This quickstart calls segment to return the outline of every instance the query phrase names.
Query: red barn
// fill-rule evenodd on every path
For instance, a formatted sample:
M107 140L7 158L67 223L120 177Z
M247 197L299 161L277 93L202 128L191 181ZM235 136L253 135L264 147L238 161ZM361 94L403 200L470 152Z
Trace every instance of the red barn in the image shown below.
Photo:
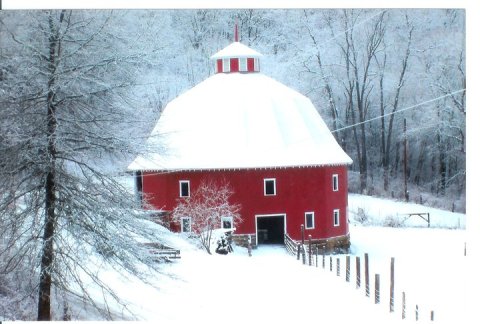
M353 162L337 143L326 125L309 99L296 91L260 73L260 62L261 54L236 41L211 57L217 73L168 103L148 141L150 146L158 149L157 153L152 153L137 157L128 168L136 173L137 189L149 197L149 204L166 215L174 208L179 197L187 196L203 181L227 181L233 190L232 203L241 204L242 223L232 225L236 228L234 238L241 243L250 235L254 244L284 242L285 234L294 240L301 240L301 225L304 225L306 239L310 235L315 243L326 244L328 248L349 248L349 231L347 213L347 166ZM188 220L181 224L172 224L172 229L178 231L188 231ZM220 226L231 226L227 215Z

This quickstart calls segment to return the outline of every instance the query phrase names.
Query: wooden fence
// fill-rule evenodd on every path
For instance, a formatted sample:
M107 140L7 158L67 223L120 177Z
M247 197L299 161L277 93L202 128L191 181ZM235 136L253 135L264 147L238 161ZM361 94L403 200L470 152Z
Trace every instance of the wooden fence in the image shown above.
M319 267L319 258L321 258L321 267L324 271L328 267L329 272L333 272L334 259L336 259L335 266L335 270L336 276L340 276L343 271L341 268L341 256L335 255L326 255L325 249L319 249L311 244L311 240L306 243L296 243L289 238L288 243L286 238L285 245L290 253L297 256L297 260L301 260L304 265L314 266ZM360 289L362 285L362 278L361 257L357 256L345 255L345 281L350 283L351 273L351 258L355 256L355 285L356 289ZM390 261L390 275L389 286L390 284L388 303L390 312L393 313L395 310L395 258L392 257ZM371 298L370 289L370 277L369 256L366 252L363 256L363 264L364 268L363 275L363 286L365 290L365 297ZM381 282L380 274L374 274L374 288L373 299L375 304L382 304L382 297L380 292ZM401 303L401 318L406 320L407 316L406 291L401 291L402 298ZM416 304L413 312L415 320L418 321L420 316L420 306ZM429 311L430 321L434 321L434 310ZM329 267L326 266L326 260L328 257Z
M181 258L180 254L180 250L172 248L160 243L150 242L152 243L143 243L149 248L149 252L153 255L155 260L158 261L164 261L169 262L173 259L179 259Z
M284 237L285 246L287 250L290 254L295 255L297 252L297 243L296 243L290 238L288 234L285 234Z

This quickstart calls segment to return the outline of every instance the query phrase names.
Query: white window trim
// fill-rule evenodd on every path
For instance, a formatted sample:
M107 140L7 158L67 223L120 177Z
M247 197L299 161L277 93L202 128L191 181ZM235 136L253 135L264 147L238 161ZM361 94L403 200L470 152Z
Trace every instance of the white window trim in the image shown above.
M305 229L314 229L315 227L315 213L312 211L308 212L305 212ZM307 224L308 224L307 219L307 215L312 215L312 227L308 227Z
M233 217L231 216L222 216L221 219L221 228L225 228L224 225L224 220L226 220L230 221L230 222L232 226L231 228L226 228L228 229L232 229L234 228L233 221Z
M222 63L223 67L223 72L226 73L230 72L230 58L224 58Z
M247 58L239 58L239 71L242 72L247 72L248 67L247 62Z
M192 226L192 221L191 217L181 217L180 226L181 224L181 232L183 233L187 233L191 232ZM185 231L184 226L184 221L185 219L189 219L189 222L190 226L189 231Z
M334 192L335 192L339 191L339 187L338 174L333 174L332 177L332 188Z
M190 181L188 180L180 180L179 183L179 197L190 197ZM184 196L182 194L182 184L183 184L186 183L188 184L188 195Z
M264 178L264 196L276 196L277 191L276 188L276 178ZM266 191L267 188L266 187L267 181L273 181L273 189L274 193L272 194L267 194Z
M334 227L336 227L340 226L340 210L338 209L334 209L333 212L333 223Z
M254 70L255 72L259 72L260 70L259 64L259 60L258 58L254 58Z

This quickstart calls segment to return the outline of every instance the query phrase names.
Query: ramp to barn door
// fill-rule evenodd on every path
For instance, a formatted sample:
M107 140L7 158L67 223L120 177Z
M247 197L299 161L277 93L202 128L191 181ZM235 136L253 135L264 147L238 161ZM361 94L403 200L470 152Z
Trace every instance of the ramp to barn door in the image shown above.
M284 238L286 226L286 214L270 214L268 215L256 215L256 229L257 245L266 244L284 244Z

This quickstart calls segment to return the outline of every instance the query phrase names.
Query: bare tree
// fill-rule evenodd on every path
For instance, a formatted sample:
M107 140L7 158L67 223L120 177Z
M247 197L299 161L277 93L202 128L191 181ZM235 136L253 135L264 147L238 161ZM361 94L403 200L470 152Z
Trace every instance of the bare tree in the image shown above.
M331 84L330 78L324 66L323 59L322 50L321 52L320 42L315 35L310 25L309 19L309 15L308 11L304 10L304 14L306 22L306 27L309 36L314 46L314 54L315 60L317 64L315 69L310 68L308 64L304 61L303 65L308 72L314 74L319 74L320 82L322 83L324 91L327 97L328 107L331 115L332 123L332 128L333 134L335 138L339 144L343 144L344 136L341 140L338 132L336 132L339 127L341 123L338 110L336 101L334 91Z
M373 14L369 12L370 17L361 20L365 16L363 11L351 10L343 10L340 17L343 39L339 40L337 31L336 20L329 18L325 20L340 50L343 67L342 76L339 77L343 92L345 116L346 120L345 124L359 125L351 128L360 176L360 191L365 191L367 187L369 146L366 122L371 111L372 101L371 97L374 89L374 81L377 76L374 65L375 59L381 50L381 45L384 39L386 28L385 24L386 12L382 11Z
M207 182L203 181L196 190L193 190L190 197L180 198L177 205L173 211L172 216L174 221L181 221L185 217L189 217L191 221L191 231L197 235L200 242L207 252L211 254L211 242L213 230L221 228L224 217L230 217L232 224L238 224L241 220L239 212L241 205L229 203L229 199L233 195L233 191L227 183L223 183Z
M393 103L389 104L385 100L386 92L384 84L384 75L387 63L387 57L386 50L383 54L383 58L376 62L379 64L380 74L379 82L380 100L381 132L381 162L383 169L384 190L389 191L390 161L392 146L395 115L400 105L401 91L405 84L406 74L411 52L412 35L414 28L411 24L407 15L405 15L405 19L408 32L407 44L406 45L405 52L402 59L397 83L395 89L391 91L394 95ZM391 110L387 110L387 106L391 106ZM388 128L385 126L388 122Z
M1 17L2 33L9 38L2 38L2 90L6 92L2 97L0 153L0 188L9 188L0 194L0 227L5 249L0 251L2 273L13 272L31 260L32 271L40 278L32 290L38 293L37 320L52 320L52 298L54 289L71 298L77 297L94 306L107 318L113 318L108 306L92 297L85 278L97 284L100 289L121 303L121 299L99 278L97 269L89 264L89 258L100 258L113 267L142 277L139 264L153 265L147 250L138 243L139 237L158 239L130 189L124 184L119 172L121 165L117 161L127 160L138 152L141 140L134 129L142 124L137 114L132 92L140 63L145 56L143 52L113 36L112 27L114 16L107 12L61 11L12 12Z

